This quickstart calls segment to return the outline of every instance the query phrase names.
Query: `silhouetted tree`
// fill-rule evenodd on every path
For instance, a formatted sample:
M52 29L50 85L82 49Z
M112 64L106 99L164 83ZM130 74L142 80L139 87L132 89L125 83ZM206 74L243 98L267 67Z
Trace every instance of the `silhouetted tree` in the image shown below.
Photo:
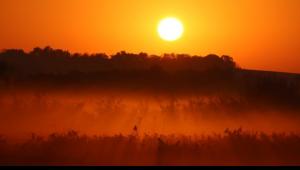
M4 62L0 62L0 76L1 76L6 72L8 71L8 67L6 63Z
M42 49L38 47L34 48L29 54L32 56L38 57L43 55L43 49Z

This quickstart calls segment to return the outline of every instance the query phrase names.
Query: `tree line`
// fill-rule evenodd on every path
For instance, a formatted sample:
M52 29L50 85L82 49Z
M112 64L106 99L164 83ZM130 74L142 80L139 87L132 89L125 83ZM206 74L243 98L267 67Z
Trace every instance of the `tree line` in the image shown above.
M25 52L20 49L11 49L3 50L0 54L0 69L2 74L6 73L25 74L66 74L71 72L90 73L109 71L139 71L143 70L175 72L184 70L197 71L217 71L228 72L236 69L237 66L232 57L224 55L220 57L213 54L208 55L204 57L200 56L191 56L187 54L165 54L161 56L155 55L149 55L146 53L133 54L122 51L116 54L109 56L103 53L87 54L71 53L67 51L59 49L54 49L50 47L40 48L38 47L29 52Z

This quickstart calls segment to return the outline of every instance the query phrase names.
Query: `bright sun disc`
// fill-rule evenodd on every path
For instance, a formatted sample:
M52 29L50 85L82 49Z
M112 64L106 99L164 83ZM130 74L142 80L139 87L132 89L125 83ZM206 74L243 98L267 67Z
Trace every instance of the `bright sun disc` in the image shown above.
M174 18L166 18L162 20L161 20L158 27L158 32L160 36L163 40L170 41L174 41L178 39L182 36L184 29L182 24L178 19Z

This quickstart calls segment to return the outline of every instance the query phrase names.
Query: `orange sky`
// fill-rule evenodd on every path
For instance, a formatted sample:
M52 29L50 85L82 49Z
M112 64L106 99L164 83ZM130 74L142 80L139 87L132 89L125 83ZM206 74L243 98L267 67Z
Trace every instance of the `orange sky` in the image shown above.
M300 72L300 0L294 0L165 0L86 0L0 0L0 49L11 48L23 48L28 50L36 46L44 46L49 45L55 48L67 49L73 52L103 52L110 54L123 50L137 53L142 51L152 54L161 54L167 52L184 53L202 55L213 53L220 55L225 54L230 55L244 68L294 72ZM175 42L165 42L159 38L156 29L159 20L167 16L175 16L183 22L185 27L184 37Z

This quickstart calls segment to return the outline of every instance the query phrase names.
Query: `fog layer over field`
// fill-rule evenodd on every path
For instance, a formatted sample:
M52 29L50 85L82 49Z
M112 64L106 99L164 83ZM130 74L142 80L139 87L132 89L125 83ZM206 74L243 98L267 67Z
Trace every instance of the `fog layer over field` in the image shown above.
M185 54L166 54L162 56L150 55L145 53L135 54L121 52L111 56L103 54L71 54L67 51L47 47L43 49L37 47L30 52L14 49L0 51L0 164L49 164L53 165L74 164L101 165L106 164L121 165L202 164L235 164L248 164L252 165L263 164L300 164L300 74L294 74L241 69L230 56L219 56L212 54L205 56L193 56Z
M186 135L197 135L217 133L222 133L227 128L234 129L241 128L252 131L263 131L268 133L275 132L300 132L299 124L300 120L298 113L290 110L283 111L274 109L270 106L263 107L255 104L248 103L241 97L226 94L210 95L202 95L198 94L190 95L162 94L137 92L136 93L113 90L112 92L108 90L104 91L92 89L78 89L59 91L61 90L51 90L47 91L27 89L18 90L14 89L13 91L2 91L0 98L1 115L0 124L0 131L3 135L19 139L29 137L31 133L36 133L42 135L47 135L53 132L64 132L70 130L75 130L85 134L94 135L114 135L119 134L128 135L134 133L138 133L141 137L145 134Z

